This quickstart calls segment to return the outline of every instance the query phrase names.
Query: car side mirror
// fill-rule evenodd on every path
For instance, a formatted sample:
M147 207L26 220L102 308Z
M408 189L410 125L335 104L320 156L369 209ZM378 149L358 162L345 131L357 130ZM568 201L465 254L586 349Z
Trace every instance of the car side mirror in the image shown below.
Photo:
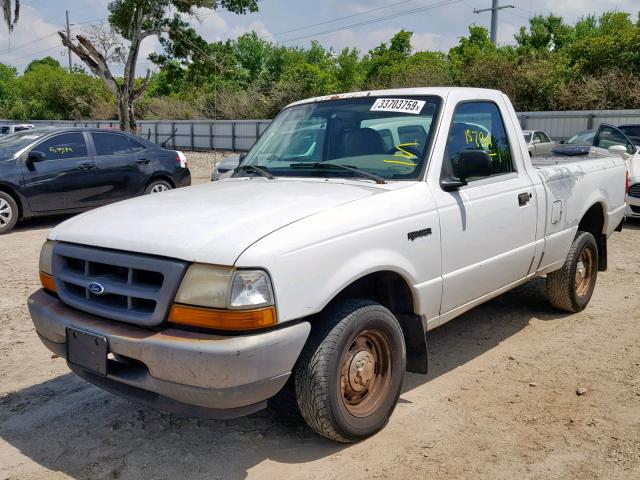
M608 151L610 154L619 156L626 160L627 159L629 158L629 153L626 146L621 145L613 145L608 148Z
M486 152L482 150L463 150L458 155L458 164L459 178L451 177L445 178L441 180L441 186L444 191L455 191L468 184L467 179L471 177L489 177L492 173L492 161L490 155Z
M240 153L239 156L239 164L243 163L242 162L246 157L247 153Z
M531 143L531 144L536 145L534 144L539 144L540 142L540 140L538 139L533 139Z
M557 143L561 145L562 145L566 144L566 140L559 140Z
M34 150L33 150L28 154L27 161L30 163L34 163L43 161L46 158L44 153L40 151Z
M486 177L492 175L492 160L489 154L482 150L465 150L459 153L458 160L460 180L465 181L471 177Z

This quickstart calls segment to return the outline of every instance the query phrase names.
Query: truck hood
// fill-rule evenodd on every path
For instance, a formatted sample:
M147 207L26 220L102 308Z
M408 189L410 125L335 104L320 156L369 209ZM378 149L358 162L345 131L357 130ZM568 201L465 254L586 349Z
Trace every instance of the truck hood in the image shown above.
M182 259L188 261L232 266L242 252L259 239L287 225L324 210L386 191L391 184L380 186L363 182L344 182L297 179L276 179L246 178L233 179L144 196L100 208L75 217L61 224L52 231L49 238L53 240Z

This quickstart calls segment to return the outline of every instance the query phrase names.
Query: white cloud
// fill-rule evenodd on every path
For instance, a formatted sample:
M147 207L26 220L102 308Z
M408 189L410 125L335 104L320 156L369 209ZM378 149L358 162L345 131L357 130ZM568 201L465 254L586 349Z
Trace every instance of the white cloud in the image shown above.
M49 55L66 65L66 49L62 46L61 41L56 32L62 28L62 24L56 25L44 19L39 11L27 5L21 5L20 18L13 32L9 33L4 22L0 26L0 62L15 66L20 72L34 59Z

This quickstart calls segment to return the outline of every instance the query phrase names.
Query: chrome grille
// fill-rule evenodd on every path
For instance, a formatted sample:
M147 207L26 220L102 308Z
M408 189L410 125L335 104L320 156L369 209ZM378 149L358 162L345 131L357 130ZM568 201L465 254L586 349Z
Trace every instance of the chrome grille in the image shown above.
M633 197L640 198L640 183L638 183L633 185L632 185L629 187L628 194Z
M53 275L59 297L66 304L77 309L109 319L146 326L158 325L165 320L187 266L186 262L175 260L61 243L56 245L53 252Z

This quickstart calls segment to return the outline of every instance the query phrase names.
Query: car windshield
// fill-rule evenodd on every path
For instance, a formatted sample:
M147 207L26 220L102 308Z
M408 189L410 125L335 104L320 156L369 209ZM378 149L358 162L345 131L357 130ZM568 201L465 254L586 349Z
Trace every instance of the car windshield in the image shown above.
M565 143L572 145L584 146L588 146L592 145L595 135L595 131L584 131L586 132L581 132L577 134Z
M29 145L46 134L45 132L36 132L32 130L25 130L23 131L11 134L0 137L0 150L6 155L12 155L14 154L23 148Z
M387 97L366 97L308 103L290 107L280 113L263 136L247 155L236 175L256 175L248 166L258 167L274 176L374 178L390 180L406 180L419 178L427 154L432 134L432 124L440 105L440 99L436 97L391 96Z
M524 138L526 143L530 143L530 142L532 138L532 132L524 132Z
M629 137L629 138L636 146L640 147L640 125L627 125L629 126L624 126L618 127L622 132Z

